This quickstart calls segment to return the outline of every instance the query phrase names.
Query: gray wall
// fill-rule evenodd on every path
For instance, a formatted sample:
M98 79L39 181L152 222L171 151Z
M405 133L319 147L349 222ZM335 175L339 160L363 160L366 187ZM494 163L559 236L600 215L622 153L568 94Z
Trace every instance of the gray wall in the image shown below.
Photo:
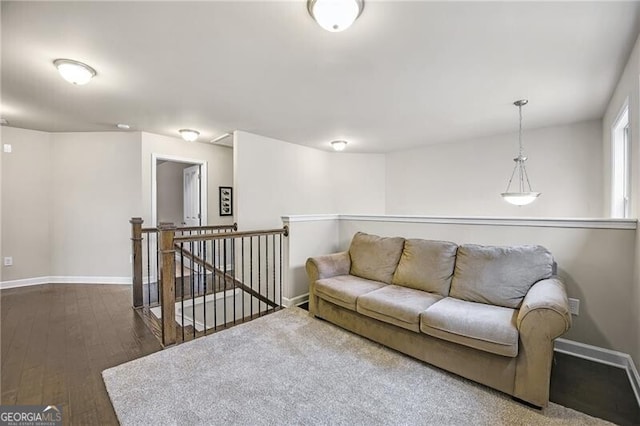
M157 200L158 222L169 222L180 226L184 219L184 196L183 173L184 168L192 165L181 163L166 161L157 165Z
M140 176L140 134L136 132L92 132L88 133L51 133L52 149L51 163L52 167L51 185L52 199L52 238L51 243L52 261L51 276L108 276L127 277L131 272L129 257L131 244L129 219L141 211Z
M476 215L534 217L600 217L602 210L602 127L600 119L574 124L524 131L523 138L525 153L529 158L527 168L533 189L543 193L532 205L519 207L506 203L499 195L505 191L514 166L513 158L517 156L517 133L497 135L452 143L437 144L413 150L387 154L387 181L386 214L444 215L465 216ZM514 114L514 126L517 130L517 115Z
M209 166L209 223L233 223L233 218L218 218L218 186L230 186L232 182L232 149L198 143L188 144L180 139L133 132L102 132L50 133L19 129L3 126L1 142L13 145L13 153L2 155L1 183L2 189L2 222L1 257L14 256L14 266L2 268L2 282L47 277L70 277L121 282L130 277L130 217L149 216L151 187L150 182L150 164L151 152L177 154L207 161ZM147 218L145 225L151 224Z
M2 131L2 144L11 144L13 153L2 153L2 223L2 257L12 256L14 264L10 267L2 267L2 280L6 281L50 275L51 261L51 219L53 196L51 189L51 167L52 147L49 133L19 129L3 126Z

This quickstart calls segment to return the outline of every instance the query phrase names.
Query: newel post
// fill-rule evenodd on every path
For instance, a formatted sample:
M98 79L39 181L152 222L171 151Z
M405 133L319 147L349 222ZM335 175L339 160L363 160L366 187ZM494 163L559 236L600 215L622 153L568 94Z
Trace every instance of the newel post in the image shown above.
M130 220L131 227L132 255L132 274L133 296L133 308L143 307L143 294L142 265L143 261L142 256L142 226L143 222L142 218L137 217Z
M174 238L176 226L172 224L163 224L159 225L161 270L160 279L160 300L162 312L162 342L165 347L176 343L175 301L175 259Z

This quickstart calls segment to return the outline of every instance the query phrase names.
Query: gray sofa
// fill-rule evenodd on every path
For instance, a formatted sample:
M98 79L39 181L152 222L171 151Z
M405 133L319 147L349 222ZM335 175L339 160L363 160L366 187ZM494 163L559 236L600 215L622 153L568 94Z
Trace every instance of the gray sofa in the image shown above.
M503 247L472 245L457 245L451 242L381 237L357 232L348 251L307 259L306 268L310 283L310 314L416 358L501 391L538 407L547 406L554 340L570 328L571 320L564 284L554 274L555 263L550 252L541 246L525 246Z

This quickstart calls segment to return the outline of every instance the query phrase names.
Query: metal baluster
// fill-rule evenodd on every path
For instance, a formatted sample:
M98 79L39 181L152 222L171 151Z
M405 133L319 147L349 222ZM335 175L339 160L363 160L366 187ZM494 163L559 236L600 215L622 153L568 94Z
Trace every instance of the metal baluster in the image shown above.
M226 266L227 264L227 259L226 240L224 239L220 242L222 243L223 257L222 261L223 261L222 269L223 271L223 307L224 323L226 328L227 322L227 302L226 298L227 282L226 272L227 270Z
M218 280L216 266L216 246L215 241L212 241L212 258L213 272L212 270L213 278L213 297L214 305L213 303L214 311L214 333L217 328L217 288L216 281Z
M183 343L185 341L184 326L185 326L184 315L184 288L185 290L184 281L184 243L181 242L180 244L181 252L180 250L181 266L181 319L182 339Z
M266 300L270 299L269 298L269 263L268 242L268 235L265 235L265 280ZM266 308L267 314L268 312L269 306L267 303Z
M262 295L261 290L261 237L262 236L258 235L258 243L257 241L258 247L258 294ZM261 312L261 304L262 304L261 300L258 300L258 316L260 316Z
M236 276L235 271L236 267L235 260L235 238L230 239L231 246L232 270L231 272L232 274L233 307L233 318L234 326L236 323L236 285L235 278Z
M244 237L242 237L241 240L241 280L242 284L246 284L244 279L245 275L244 252L245 248L244 243ZM243 289L242 296L242 317L244 323L245 317L245 296L246 294Z
M249 237L250 239L250 287L252 291L253 289L253 237ZM250 315L253 316L253 294L251 294L250 303Z
M150 248L150 234L148 233L146 234L147 246L147 271L148 275L147 284L148 288L147 289L148 305L151 306L151 275L150 271L151 267Z
M203 300L203 312L204 320L203 318L204 326L204 334L207 335L207 326L206 307L207 303L206 299L207 295L207 271L205 267L204 271L204 275L203 279L204 283ZM207 241L205 239L202 243L202 258L206 263L206 245Z
M279 239L280 262L280 269L279 282L280 286L279 305L281 308L282 304L282 290L283 284L282 275L283 269L282 271L283 265L283 248L282 242L283 236L284 235L280 234Z
M275 306L276 300L276 257L275 246L276 248L275 242L276 236L274 233L272 236L272 253L274 258L273 261L273 300Z
M157 300L160 305L160 270L159 272L160 265L160 261L159 238L159 231L154 232L156 243L156 294Z

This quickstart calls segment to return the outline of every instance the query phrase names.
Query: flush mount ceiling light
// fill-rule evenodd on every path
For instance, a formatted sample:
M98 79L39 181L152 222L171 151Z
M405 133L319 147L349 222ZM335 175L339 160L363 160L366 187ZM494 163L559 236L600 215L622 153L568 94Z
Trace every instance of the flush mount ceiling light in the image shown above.
M364 0L307 0L307 8L309 13L316 22L324 29L331 32L339 32L349 28L360 15L364 7Z
M53 62L60 74L66 81L76 85L86 85L93 77L97 75L96 71L91 67L83 63L74 60L66 59L57 59Z
M337 151L342 151L346 148L347 144L347 141L341 140L335 140L337 141L332 141L331 144L334 150Z
M118 123L120 124L117 124L117 128L124 130L128 130L130 129L130 125L122 123Z
M182 129L178 131L182 137L185 141L192 142L198 139L198 138L200 134L198 131L190 129Z
M513 102L518 107L519 113L519 155L514 160L516 164L510 177L506 191L500 194L504 200L512 204L521 206L532 203L542 193L532 191L531 186L525 165L527 158L524 154L522 139L522 107L528 103L528 100L524 99ZM513 180L516 173L518 177L517 186L517 191L509 191Z

